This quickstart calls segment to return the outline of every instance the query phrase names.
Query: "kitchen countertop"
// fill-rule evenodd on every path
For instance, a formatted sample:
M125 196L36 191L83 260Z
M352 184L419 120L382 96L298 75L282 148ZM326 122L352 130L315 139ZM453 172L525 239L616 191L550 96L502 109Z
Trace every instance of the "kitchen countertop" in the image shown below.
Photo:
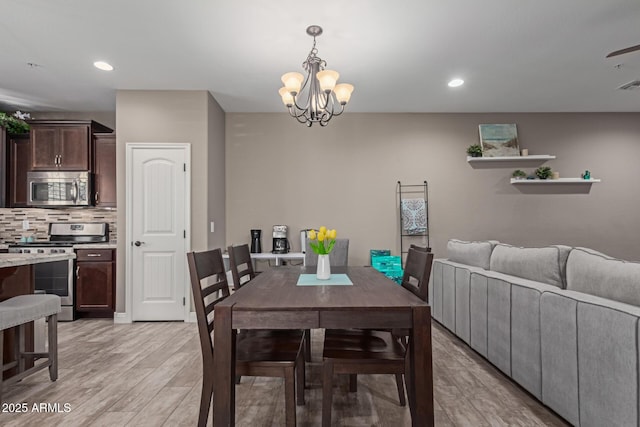
M12 267L42 263L57 261L63 261L76 258L75 253L49 254L33 254L11 253L0 253L0 268Z

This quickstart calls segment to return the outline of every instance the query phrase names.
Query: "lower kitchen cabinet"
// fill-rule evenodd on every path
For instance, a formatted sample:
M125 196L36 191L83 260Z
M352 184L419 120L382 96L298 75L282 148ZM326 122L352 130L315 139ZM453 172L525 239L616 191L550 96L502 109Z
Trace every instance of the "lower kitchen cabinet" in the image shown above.
M113 317L113 313L115 309L115 250L111 249L78 249L76 252L77 259L76 278L76 310L81 318L83 313L97 317Z

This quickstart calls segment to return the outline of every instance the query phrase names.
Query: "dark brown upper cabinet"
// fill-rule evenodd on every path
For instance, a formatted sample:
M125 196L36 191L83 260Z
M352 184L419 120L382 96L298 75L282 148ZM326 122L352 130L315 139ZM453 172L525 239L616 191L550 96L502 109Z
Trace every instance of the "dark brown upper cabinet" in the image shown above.
M92 140L93 134L98 132L111 133L113 130L95 121L44 120L30 120L31 158L31 170L36 171L85 171L90 170L92 153Z
M27 172L30 167L30 156L31 152L30 147L30 139L29 134L23 134L15 135L9 134L7 150L8 154L8 177L7 200L6 205L10 207L26 207L28 199L27 188Z
M117 203L116 198L116 137L115 133L99 133L94 134L93 153L94 190L94 205L97 207L116 207Z

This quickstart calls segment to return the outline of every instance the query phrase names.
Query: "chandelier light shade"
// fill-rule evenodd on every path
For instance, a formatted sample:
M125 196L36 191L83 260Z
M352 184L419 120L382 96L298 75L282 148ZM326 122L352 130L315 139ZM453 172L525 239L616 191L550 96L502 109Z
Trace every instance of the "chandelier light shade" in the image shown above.
M306 72L306 77L297 72L289 72L283 75L281 79L284 86L278 91L291 116L296 118L299 122L311 127L313 123L318 123L322 126L326 125L332 117L343 114L345 106L349 101L355 86L345 83L337 84L339 73L333 70L325 70L326 62L317 56L316 37L322 34L323 29L315 24L307 28L306 33L313 37L313 46L307 58L303 63L303 67Z

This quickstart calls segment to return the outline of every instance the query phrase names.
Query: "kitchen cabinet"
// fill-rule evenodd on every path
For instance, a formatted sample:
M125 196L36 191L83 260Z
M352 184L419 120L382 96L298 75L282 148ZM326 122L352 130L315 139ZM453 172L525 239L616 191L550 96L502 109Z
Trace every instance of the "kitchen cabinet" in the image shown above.
M94 185L94 203L96 207L116 207L117 203L116 198L116 137L115 133L98 133L94 134L93 149L93 159Z
M7 147L8 159L8 173L7 200L6 205L9 207L26 207L28 199L27 176L27 171L29 170L31 161L31 155L29 134L13 135L9 134Z
M92 134L99 132L109 133L113 130L95 121L43 120L30 120L31 158L31 171L86 171L90 169Z
M78 249L76 252L77 269L76 267L76 310L80 316L84 313L89 313L95 316L104 317L112 317L115 309L115 250L111 249Z
M15 266L0 268L0 302L19 295L34 294L34 285L33 270L31 265L22 265L20 266ZM16 343L16 328L10 328L4 331L2 350L0 350L0 357L3 357L4 365L16 360L14 350ZM34 322L29 322L26 326L26 345L25 351L34 351ZM2 374L5 380L9 378L17 373L17 368L12 368ZM33 362L27 362L27 368L33 366Z
M7 191L7 186L8 172L4 172L8 170L7 147L7 143L6 139L7 135L5 128L0 126L0 208L7 206L7 201L6 197Z

